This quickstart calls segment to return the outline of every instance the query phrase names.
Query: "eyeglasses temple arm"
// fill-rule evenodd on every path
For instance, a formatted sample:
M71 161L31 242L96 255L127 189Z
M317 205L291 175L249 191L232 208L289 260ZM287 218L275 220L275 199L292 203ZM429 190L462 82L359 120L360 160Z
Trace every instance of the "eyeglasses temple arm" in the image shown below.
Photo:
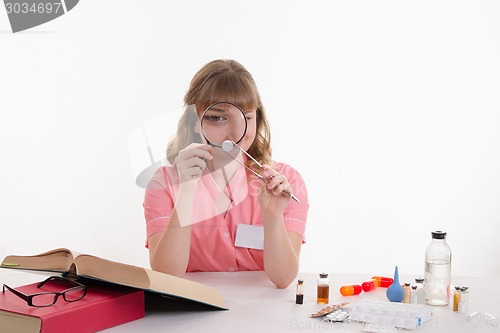
M14 289L4 284L3 285L3 293L5 293L5 288L6 288L13 293L26 301L28 301L29 297L21 292Z

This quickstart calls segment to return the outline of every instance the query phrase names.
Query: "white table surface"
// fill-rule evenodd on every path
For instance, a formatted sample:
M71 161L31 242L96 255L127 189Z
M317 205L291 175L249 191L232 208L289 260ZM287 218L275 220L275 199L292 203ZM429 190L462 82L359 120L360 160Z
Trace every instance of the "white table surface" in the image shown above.
M286 289L277 289L267 278L264 272L237 272L233 273L187 273L186 278L212 286L220 290L229 311L214 311L203 309L190 310L173 307L148 309L145 318L109 329L104 332L235 332L239 333L248 332L363 332L363 324L355 322L347 323L332 323L324 322L319 318L309 318L309 315L319 310L325 306L316 303L316 282L318 273L302 273L297 277L305 281L304 304L300 305L295 304L295 282ZM469 314L476 311L490 313L500 319L500 277L452 277L452 285L467 285L470 291ZM500 332L500 328L483 324L472 324L466 321L466 315L451 311L451 306L445 307L430 307L433 313L433 319L419 328L414 332ZM330 273L330 304L337 304L347 301L353 303L365 300L387 300L385 296L385 288L379 288L373 291L355 296L345 297L340 295L339 290L341 285L359 284L370 279L369 275L339 275ZM42 280L47 275L40 275L35 273L5 269L0 269L0 282L14 287ZM400 282L414 282L414 276L400 276Z

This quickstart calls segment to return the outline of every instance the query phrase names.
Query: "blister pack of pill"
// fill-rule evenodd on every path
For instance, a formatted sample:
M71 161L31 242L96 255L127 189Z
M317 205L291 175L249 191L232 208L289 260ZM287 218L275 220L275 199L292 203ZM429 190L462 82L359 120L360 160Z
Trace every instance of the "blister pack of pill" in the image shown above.
M424 323L432 319L432 313L429 308L422 304L411 304L391 302L375 301L366 300L355 304L354 303L350 313L350 319L371 324L376 324L382 326L409 329L415 329Z
M324 321L335 322L342 322L349 318L350 311L349 309L345 307L340 307L342 308L337 309L330 313L324 316L323 319Z

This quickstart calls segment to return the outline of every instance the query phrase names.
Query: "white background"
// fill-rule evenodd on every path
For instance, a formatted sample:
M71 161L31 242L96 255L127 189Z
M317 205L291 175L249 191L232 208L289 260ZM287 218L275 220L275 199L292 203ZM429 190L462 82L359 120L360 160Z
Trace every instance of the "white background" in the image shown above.
M500 275L500 90L500 2L494 1L149 1L82 1L65 16L22 33L12 34L4 7L0 8L0 222L0 258L10 254L34 254L60 246L148 268L142 207L143 189L136 186L129 145L130 134L142 123L180 107L191 77L203 64L218 58L236 58L254 75L269 115L275 159L293 165L306 179L310 197L310 211L301 260L301 271L338 273L391 274L396 264L401 274L423 275L424 254L432 230L446 230L453 253L452 275Z

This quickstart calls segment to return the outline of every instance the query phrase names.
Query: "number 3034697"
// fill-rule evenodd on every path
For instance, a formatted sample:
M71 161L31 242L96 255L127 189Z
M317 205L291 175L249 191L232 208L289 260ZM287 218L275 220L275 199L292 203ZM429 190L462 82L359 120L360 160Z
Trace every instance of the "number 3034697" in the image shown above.
M62 3L42 3L44 2L30 4L26 3L10 3L6 2L5 5L8 14L14 13L17 14L41 14L45 13L49 14L54 13L58 13L62 8Z

